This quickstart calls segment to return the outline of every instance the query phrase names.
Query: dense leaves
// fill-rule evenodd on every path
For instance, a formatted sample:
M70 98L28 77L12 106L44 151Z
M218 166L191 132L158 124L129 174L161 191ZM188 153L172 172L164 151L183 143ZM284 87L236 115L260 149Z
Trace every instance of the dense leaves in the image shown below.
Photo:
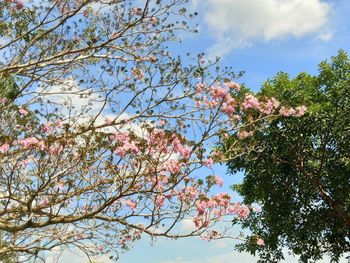
M230 172L244 171L244 181L240 184L232 187L243 196L245 204L258 203L262 210L251 215L243 225L265 241L265 246L258 246L251 240L238 246L240 249L259 254L262 262L277 262L283 259L282 248L287 248L293 253L300 256L302 262L321 259L327 254L336 262L342 254L350 251L349 231L350 224L350 62L345 51L340 51L338 55L320 64L318 77L303 72L294 78L285 73L279 73L265 83L260 93L265 96L274 96L283 103L293 106L303 104L307 105L308 113L300 118L288 118L281 116L274 119L263 129L242 140L233 135L225 143L226 148L232 145L239 145L245 153L227 162ZM246 152L247 145L255 145L256 149Z

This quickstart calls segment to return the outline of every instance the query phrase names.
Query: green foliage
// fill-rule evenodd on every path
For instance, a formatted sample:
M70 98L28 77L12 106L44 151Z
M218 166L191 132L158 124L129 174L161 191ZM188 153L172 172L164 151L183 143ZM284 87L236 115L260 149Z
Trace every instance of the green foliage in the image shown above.
M19 94L20 93L19 88L15 81L13 77L7 76L1 76L0 74L0 97L6 98L10 100L14 100Z
M239 142L235 135L226 140L226 147L238 142L244 150L246 144L255 144L257 149L234 159L229 160L227 164L231 173L245 171L243 183L231 187L242 195L246 204L258 204L261 208L261 212L251 214L248 220L242 223L243 227L249 229L255 234L265 240L265 246L257 246L256 242L250 241L238 246L238 248L260 256L260 262L277 262L283 259L282 249L287 248L294 254L299 255L301 262L315 261L328 254L335 263L345 253L350 251L349 231L350 227L350 64L347 54L341 50L337 56L320 64L318 77L303 72L293 79L286 73L279 73L264 84L260 95L276 97L284 105L296 106L304 103L308 108L308 113L302 117L280 117L272 121L266 128Z

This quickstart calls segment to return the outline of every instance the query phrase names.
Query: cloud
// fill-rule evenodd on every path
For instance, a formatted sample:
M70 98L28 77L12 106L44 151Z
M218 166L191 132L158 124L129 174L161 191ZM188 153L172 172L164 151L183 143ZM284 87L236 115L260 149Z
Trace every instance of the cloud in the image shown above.
M321 0L222 0L206 0L205 21L211 33L216 39L216 43L211 52L216 51L219 55L227 53L233 48L240 46L245 46L259 41L266 42L283 39L289 37L299 38L309 35L317 35L319 39L327 41L332 37L328 24L332 5Z

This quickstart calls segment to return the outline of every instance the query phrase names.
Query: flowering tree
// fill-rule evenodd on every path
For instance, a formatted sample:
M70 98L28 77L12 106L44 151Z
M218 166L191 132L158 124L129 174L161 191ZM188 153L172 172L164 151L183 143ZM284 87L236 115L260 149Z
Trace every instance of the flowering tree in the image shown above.
M192 60L194 65L184 66L179 57L172 57L166 46L178 30L190 30L186 21L193 15L186 12L183 0L143 1L140 6L134 7L135 1L118 0L102 1L85 0L27 1L8 0L0 2L0 66L0 124L0 257L16 254L19 261L45 258L45 252L55 248L76 247L89 257L100 254L107 254L116 259L118 250L125 248L144 234L172 238L200 236L205 239L214 239L229 236L228 228L222 224L219 230L215 225L226 217L245 219L251 209L233 201L228 193L211 194L211 188L222 186L223 180L212 173L211 166L221 160L221 155L210 149L222 135L235 131L243 139L278 114L296 115L301 113L280 107L277 100L248 95L237 83L230 81L237 76L227 70L213 70L214 63L206 62L202 55ZM184 233L179 230L178 224L187 217L193 221L193 230ZM257 238L257 244L262 245L263 241ZM234 146L227 150L234 154Z
M284 253L286 249L299 256L301 262L317 261L327 255L331 262L339 262L340 258L350 250L350 185L349 181L350 165L350 135L349 130L350 102L350 61L348 55L341 49L338 54L330 59L319 64L319 74L315 76L303 72L292 78L286 73L279 73L264 84L261 93L270 96L274 96L282 102L294 105L303 104L308 105L308 113L300 118L288 118L281 116L253 135L241 140L232 135L225 143L224 148L234 143L236 151L239 143L244 149L246 144L255 146L255 150L237 158L230 159L227 164L231 172L244 171L244 181L233 187L244 199L244 203L258 203L261 209L259 213L251 213L248 219L243 222L242 227L247 228L264 239L265 246L258 247L248 240L239 244L238 249L259 255L261 262L279 262L284 260ZM298 109L304 110L305 106Z

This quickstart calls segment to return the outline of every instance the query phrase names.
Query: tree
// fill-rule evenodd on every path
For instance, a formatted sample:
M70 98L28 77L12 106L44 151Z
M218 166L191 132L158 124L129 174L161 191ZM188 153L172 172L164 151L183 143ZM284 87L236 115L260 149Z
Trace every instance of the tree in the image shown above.
M117 260L119 249L126 249L143 235L173 238L199 236L205 239L232 237L229 226L221 225L221 229L213 228L219 220L228 217L244 221L251 209L233 201L228 193L210 194L211 188L223 185L223 179L202 168L210 168L214 161L219 161L221 156L211 150L222 131L240 130L247 121L258 129L269 115L278 115L279 105L267 105L272 100L252 98L233 81L237 76L228 69L218 69L214 62L205 62L202 54L183 63L179 57L171 55L166 45L174 38L179 30L190 30L188 19L194 15L186 13L185 0L143 1L143 6L134 6L135 1L117 0L71 0L31 1L7 0L0 2L1 69L0 132L0 227L2 238L0 253L1 260L14 253L23 261L45 259L45 252L66 247L80 249L92 260L94 255L107 254ZM193 219L194 227L192 231L182 233L177 226L185 218ZM246 113L242 106L253 100L268 106L268 110L249 109ZM245 116L250 119L241 119L240 114Z
M350 126L350 62L347 55L343 50L329 62L322 62L319 66L319 75L315 76L306 73L302 73L291 79L287 73L279 73L273 78L267 81L260 92L260 96L273 96L286 105L307 105L308 109L307 114L300 118L288 118L282 115L274 119L264 128L241 140L235 134L225 141L224 149L233 144L237 147L241 147L243 154L236 158L231 158L227 163L231 173L244 170L244 181L232 187L243 196L245 204L258 204L262 211L253 213L242 225L264 240L265 246L258 246L250 241L240 244L240 249L259 254L262 262L277 262L283 259L282 248L288 248L293 253L300 256L302 263L320 259L325 255L330 255L334 261L350 250L349 234L350 224ZM254 149L248 152L245 150L248 145L254 145ZM294 112L292 107L288 113Z

